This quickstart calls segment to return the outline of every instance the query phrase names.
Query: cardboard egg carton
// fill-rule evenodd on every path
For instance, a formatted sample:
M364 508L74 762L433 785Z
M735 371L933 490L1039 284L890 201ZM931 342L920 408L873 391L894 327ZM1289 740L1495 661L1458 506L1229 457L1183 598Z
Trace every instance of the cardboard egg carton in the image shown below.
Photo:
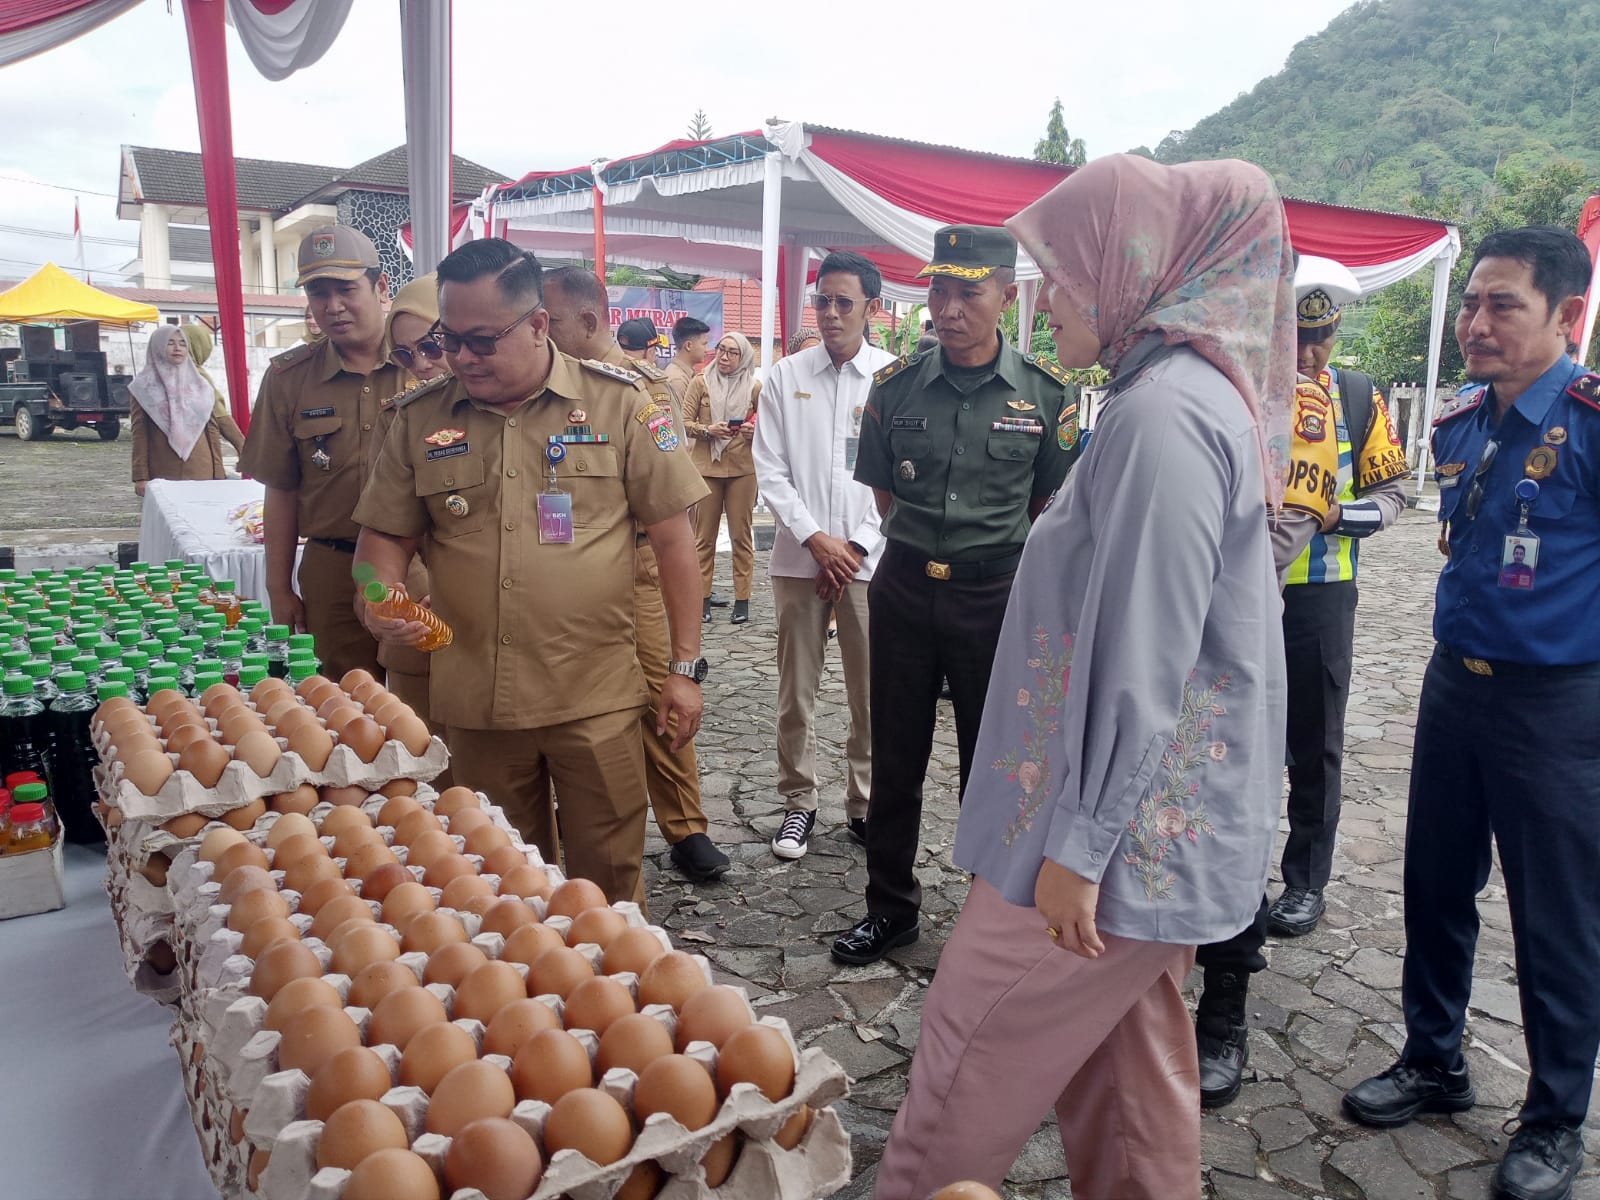
M124 766L119 760L104 761L94 774L103 804L118 811L123 820L134 819L156 826L188 812L215 818L262 798L293 790L309 775L299 757L285 752L265 779L240 760L230 760L214 787L203 786L188 770L175 770L154 796L144 794L125 777ZM176 767L179 756L167 754Z

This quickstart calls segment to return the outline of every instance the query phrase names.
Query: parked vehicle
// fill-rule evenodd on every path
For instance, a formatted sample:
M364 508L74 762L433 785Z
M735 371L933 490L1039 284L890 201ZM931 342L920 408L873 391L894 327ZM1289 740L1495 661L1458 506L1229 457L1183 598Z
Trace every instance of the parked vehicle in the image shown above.
M116 439L131 407L130 375L109 373L105 354L100 348L99 322L86 320L63 325L19 324L20 347L0 347L0 361L4 366L4 382L0 384L0 426L11 424L20 440L29 441L48 437L57 429L93 428L104 442Z

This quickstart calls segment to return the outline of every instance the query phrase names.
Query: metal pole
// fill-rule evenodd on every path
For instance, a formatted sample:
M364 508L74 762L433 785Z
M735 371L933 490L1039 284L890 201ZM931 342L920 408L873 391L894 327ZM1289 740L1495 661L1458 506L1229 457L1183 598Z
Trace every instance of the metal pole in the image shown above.
M760 333L763 362L770 366L766 361L775 332L779 281L779 259L782 179L782 154L774 141L764 160L764 175L762 219L761 294L761 322Z

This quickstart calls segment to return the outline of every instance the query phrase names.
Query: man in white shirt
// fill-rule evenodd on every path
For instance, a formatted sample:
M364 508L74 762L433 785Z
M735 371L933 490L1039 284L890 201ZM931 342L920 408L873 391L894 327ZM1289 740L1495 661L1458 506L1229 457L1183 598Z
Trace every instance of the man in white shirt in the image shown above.
M875 371L894 361L894 356L866 341L867 322L880 308L881 274L869 260L851 251L832 252L821 265L812 302L822 343L774 362L762 396L752 449L760 493L778 521L770 571L778 631L779 690L777 720L778 783L787 814L770 847L779 858L794 860L806 854L817 808L815 706L823 668L830 612L836 613L850 711L846 816L849 834L864 846L870 785L869 666L867 588L883 544L873 492L853 479L862 415Z

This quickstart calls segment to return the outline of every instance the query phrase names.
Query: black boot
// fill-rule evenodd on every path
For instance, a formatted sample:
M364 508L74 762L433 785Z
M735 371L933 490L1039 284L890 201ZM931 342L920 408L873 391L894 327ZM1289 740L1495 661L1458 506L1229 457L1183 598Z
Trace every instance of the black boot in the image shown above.
M1248 974L1240 971L1218 971L1206 970L1196 1020L1201 1103L1203 1108L1219 1108L1231 1102L1241 1090L1243 1070L1248 1061L1248 1033L1246 1021Z

